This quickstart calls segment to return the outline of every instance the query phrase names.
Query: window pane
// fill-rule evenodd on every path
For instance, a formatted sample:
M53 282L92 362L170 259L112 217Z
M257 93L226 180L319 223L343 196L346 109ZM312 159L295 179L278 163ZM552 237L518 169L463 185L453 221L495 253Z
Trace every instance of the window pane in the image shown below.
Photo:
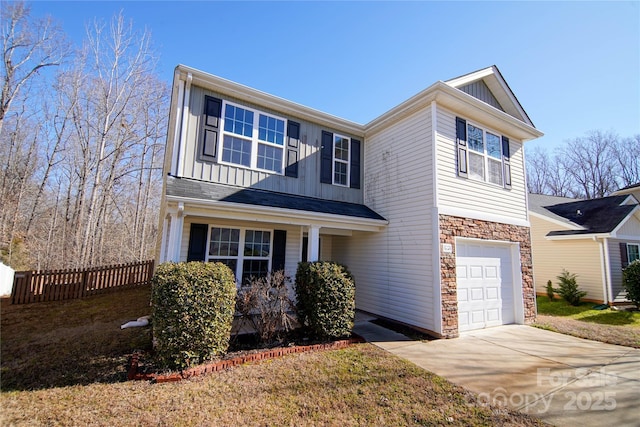
M242 283L245 284L250 281L252 277L262 277L267 275L268 271L268 260L244 260L243 265L242 279Z
M488 178L489 182L496 184L501 185L503 184L502 177L502 162L490 159L488 161Z
M226 135L225 134L223 141L223 150L222 161L228 162L242 165L248 167L250 166L251 146L252 145L251 141Z
M231 269L235 277L237 265L237 259L222 259L212 258L208 260L210 261L208 262L218 262L222 263L226 265Z
M334 161L334 183L341 185L347 185L347 164L339 161Z
M500 137L487 132L486 135L487 150L487 154L491 157L502 160L501 147L501 141Z
M334 158L345 161L349 161L349 139L340 137L335 135L334 142Z
M482 129L474 127L473 125L468 125L468 144L470 149L480 153L484 153L483 133Z
M283 145L284 137L284 121L276 118L260 114L259 119L259 139L263 141L269 142L274 144Z
M246 230L244 256L265 257L269 257L270 251L270 232L266 231Z
M628 253L628 262L630 263L636 260L640 259L640 245L630 244L627 245Z
M242 108L227 104L225 108L225 120L224 131L231 132L243 136L252 137L253 120L253 112L246 110Z
M482 155L476 154L472 152L469 152L469 176L475 179L484 181L484 156Z
M211 233L211 237L209 253L210 256L238 256L239 238L239 229L216 228L212 228Z
M257 167L261 169L269 170L274 171L280 173L282 172L282 161L283 149L276 147L263 144L258 144L258 148Z

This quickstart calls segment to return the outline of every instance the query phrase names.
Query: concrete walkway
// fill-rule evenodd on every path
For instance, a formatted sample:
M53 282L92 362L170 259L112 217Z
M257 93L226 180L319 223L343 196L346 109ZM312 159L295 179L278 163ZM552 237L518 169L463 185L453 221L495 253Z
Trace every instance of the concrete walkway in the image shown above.
M405 336L369 322L366 316L358 316L354 331L373 344L478 394L480 399L497 404L504 404L558 426L640 426L640 349L636 349L586 340L522 325L510 325L480 330L464 334L460 338L425 342L413 341Z

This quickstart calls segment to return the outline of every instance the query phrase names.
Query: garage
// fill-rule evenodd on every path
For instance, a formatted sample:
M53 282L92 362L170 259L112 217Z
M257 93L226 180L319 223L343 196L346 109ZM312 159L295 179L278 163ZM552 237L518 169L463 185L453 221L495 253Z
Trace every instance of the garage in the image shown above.
M458 326L460 332L519 322L517 306L522 306L521 292L514 292L514 289L521 289L521 280L520 269L513 266L519 264L519 251L517 244L510 243L490 242L478 240L457 239L456 244L456 267L458 310Z

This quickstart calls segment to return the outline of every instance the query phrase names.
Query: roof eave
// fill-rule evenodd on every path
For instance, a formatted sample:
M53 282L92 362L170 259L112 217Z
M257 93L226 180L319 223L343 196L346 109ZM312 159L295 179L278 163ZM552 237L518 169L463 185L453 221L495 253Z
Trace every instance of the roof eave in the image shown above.
M384 220L315 212L292 209L263 206L213 200L206 200L180 196L166 195L166 202L184 203L185 207L185 214L189 213L189 208L204 208L209 211L206 216L210 215L212 207L218 211L233 213L233 215L229 218L255 221L259 220L274 221L284 224L299 225L307 225L315 223L328 227L364 231L379 231L389 224L389 220Z

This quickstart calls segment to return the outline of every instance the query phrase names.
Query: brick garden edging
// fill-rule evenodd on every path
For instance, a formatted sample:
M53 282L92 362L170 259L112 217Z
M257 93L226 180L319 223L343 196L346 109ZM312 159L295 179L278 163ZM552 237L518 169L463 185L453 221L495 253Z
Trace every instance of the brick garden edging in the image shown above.
M139 353L134 353L131 357L128 372L128 380L148 380L156 383L175 382L196 376L204 375L209 373L222 371L242 364L281 357L288 354L303 353L315 351L332 350L342 349L348 347L353 344L366 342L362 337L354 336L348 339L340 340L327 343L297 346L287 347L280 347L255 353L247 354L233 358L200 365L189 368L180 372L167 374L159 374L153 373L147 374L138 372L139 358Z

